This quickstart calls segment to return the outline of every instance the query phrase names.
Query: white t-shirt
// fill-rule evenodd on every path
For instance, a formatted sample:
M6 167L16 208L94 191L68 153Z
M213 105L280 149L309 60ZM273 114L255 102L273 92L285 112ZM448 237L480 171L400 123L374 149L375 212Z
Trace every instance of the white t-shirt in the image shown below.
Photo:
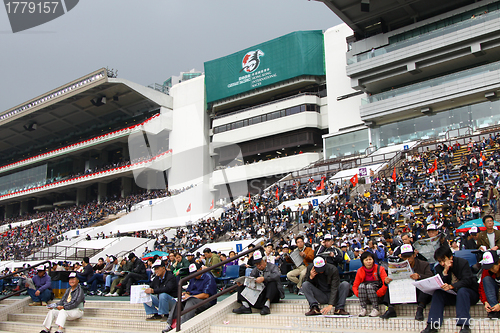
M489 247L490 249L494 247L495 245L495 233L493 232L491 233L487 233L487 236L489 241L490 247Z

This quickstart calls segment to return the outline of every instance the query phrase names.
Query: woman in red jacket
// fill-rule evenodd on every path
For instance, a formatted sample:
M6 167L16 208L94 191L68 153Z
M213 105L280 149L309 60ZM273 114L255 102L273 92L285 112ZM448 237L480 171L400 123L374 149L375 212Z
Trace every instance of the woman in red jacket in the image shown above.
M499 288L500 286L500 259L496 251L488 251L483 254L483 259L481 262L483 270L481 281L479 285L479 293L480 299L484 305L490 319L500 318Z
M362 310L358 316L363 317L367 315L367 304L371 302L373 308L369 315L371 317L376 317L380 314L378 310L379 298L383 297L387 290L386 284L388 279L387 274L384 268L376 264L374 254L368 251L364 251L360 258L362 265L357 272L353 286L353 292L359 299Z

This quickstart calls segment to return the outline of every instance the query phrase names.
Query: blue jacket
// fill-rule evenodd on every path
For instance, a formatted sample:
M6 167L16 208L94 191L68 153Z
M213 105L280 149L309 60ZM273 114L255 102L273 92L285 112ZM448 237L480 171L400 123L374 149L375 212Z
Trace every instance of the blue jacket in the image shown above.
M40 292L41 293L47 289L50 289L51 291L51 279L48 274L44 273L46 274L44 276L40 278L38 275L38 274L33 277L32 280L35 286Z

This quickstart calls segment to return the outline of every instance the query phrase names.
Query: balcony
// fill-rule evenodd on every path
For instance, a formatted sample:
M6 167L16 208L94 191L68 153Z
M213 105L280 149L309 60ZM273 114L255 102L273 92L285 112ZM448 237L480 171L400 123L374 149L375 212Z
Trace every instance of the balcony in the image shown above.
M250 164L233 167L214 171L212 177L212 186L218 186L232 183L282 174L284 176L289 173L297 170L317 161L322 157L322 153L311 152L313 153L306 153L274 159L266 161L262 161Z
M496 62L422 82L371 96L363 100L360 109L361 116L363 121L376 120L380 117L384 117L396 113L404 111L419 111L423 108L430 108L434 111L437 111L449 108L450 100L455 102L459 105L463 102L471 103L485 100L484 94L500 88L500 62Z

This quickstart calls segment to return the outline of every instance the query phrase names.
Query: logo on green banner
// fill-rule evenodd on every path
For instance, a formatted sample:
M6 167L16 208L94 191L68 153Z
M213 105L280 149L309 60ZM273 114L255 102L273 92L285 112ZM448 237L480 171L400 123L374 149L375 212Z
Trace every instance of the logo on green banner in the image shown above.
M259 67L260 61L259 57L264 55L264 54L260 49L256 49L258 50L248 52L243 58L242 63L242 68L239 72L244 71L248 73L252 73L254 71Z

